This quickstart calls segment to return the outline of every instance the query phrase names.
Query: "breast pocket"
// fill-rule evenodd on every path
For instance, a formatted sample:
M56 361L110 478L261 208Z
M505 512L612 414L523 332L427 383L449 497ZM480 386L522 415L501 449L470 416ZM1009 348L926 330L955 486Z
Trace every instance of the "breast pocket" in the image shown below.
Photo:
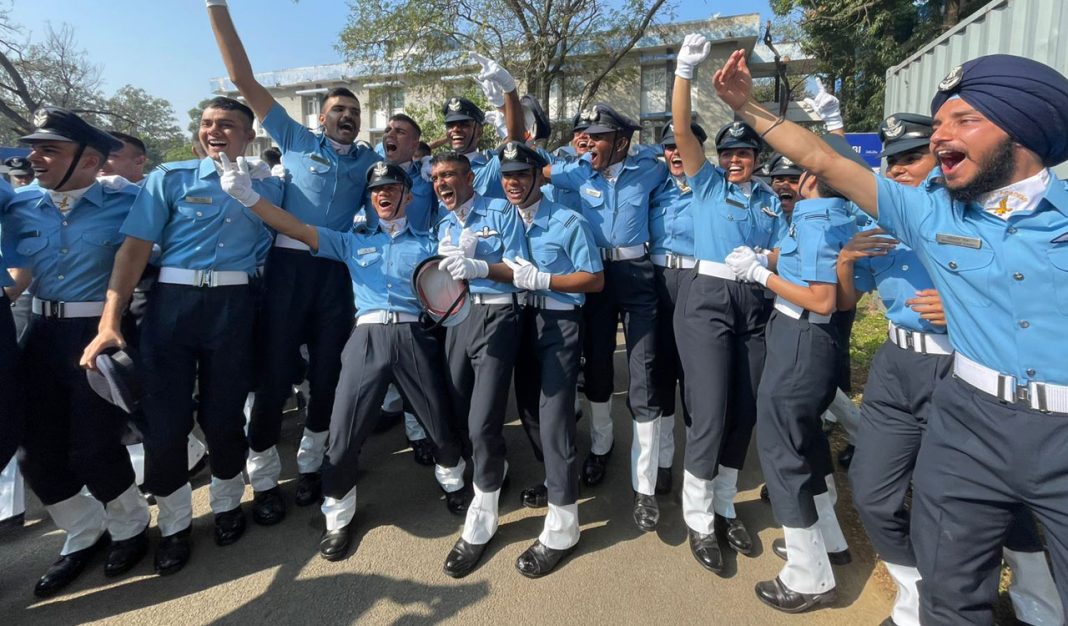
M533 252L533 259L539 270L554 274L570 273L570 267L566 256L560 249L551 246L550 248L538 249Z
M98 230L88 231L82 235L82 239L91 244L104 247L116 248L122 243L124 236L118 231L114 229L96 229Z
M499 262L504 248L503 242L499 235L492 235L487 237L479 237L476 246L476 258L491 262Z
M1050 249L1047 253L1049 261L1052 267L1054 289L1058 308L1062 314L1068 314L1068 247Z
M946 290L952 293L952 297L966 304L985 307L990 305L991 301L987 295L990 289L990 278L991 266L994 256L990 249L976 249L928 242L927 246L934 265L944 276L948 276Z
M219 204L212 203L210 204L178 203L176 208L179 215L186 219L196 221L209 221L218 215L221 208Z
M589 208L596 212L604 208L605 198L605 192L588 184L581 187L579 193L585 208Z
M376 252L355 255L353 259L356 265L362 268L369 268L382 260L382 254L376 251Z
M17 243L16 250L20 255L30 257L42 251L47 247L48 241L48 237L39 236L34 237L29 237L22 239Z
M332 174L333 166L328 160L317 153L307 153L300 156L299 163L299 169L293 173L293 179L298 186L311 192L319 192L324 188Z

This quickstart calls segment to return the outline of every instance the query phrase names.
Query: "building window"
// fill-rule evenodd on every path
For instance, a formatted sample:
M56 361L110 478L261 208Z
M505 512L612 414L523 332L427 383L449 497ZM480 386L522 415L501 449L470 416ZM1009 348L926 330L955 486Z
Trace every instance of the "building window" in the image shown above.
M641 69L641 112L643 116L652 113L660 113L669 111L668 90L668 70L665 64L657 64L655 65L643 65Z
M405 103L405 94L403 89L399 87L384 88L372 90L369 95L371 113L370 117L371 121L370 128L375 129L384 129L392 115L403 112Z

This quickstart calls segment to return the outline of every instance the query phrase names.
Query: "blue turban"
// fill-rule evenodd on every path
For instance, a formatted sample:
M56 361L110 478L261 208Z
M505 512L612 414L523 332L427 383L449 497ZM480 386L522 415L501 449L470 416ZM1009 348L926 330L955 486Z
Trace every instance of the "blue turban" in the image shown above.
M944 103L956 94L1003 130L1014 140L1038 155L1047 166L1054 166L1068 159L1068 79L1052 68L1039 62L1018 56L999 54L980 57L955 68L939 85L939 90L931 102L931 112L933 117Z

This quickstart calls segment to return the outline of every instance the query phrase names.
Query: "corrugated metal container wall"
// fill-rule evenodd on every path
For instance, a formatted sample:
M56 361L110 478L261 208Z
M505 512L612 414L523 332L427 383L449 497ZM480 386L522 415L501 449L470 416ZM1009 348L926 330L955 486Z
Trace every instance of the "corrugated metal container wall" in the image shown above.
M987 54L1000 53L1024 56L1047 64L1068 76L1068 3L1064 0L994 0L898 65L887 70L884 116L897 112L911 112L929 114L930 101L940 81L955 67L970 59ZM1060 177L1068 177L1068 163L1054 169Z

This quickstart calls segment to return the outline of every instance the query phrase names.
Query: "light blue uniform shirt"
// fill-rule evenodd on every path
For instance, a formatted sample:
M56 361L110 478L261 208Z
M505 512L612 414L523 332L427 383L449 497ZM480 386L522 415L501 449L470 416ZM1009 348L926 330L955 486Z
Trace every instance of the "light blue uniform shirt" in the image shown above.
M470 159L471 170L474 174L474 187L478 194L486 198L505 199L502 184L501 164L496 152L489 156L484 152L480 151Z
M747 198L738 186L728 181L723 170L706 161L695 175L687 178L693 190L694 199L691 208L694 225L694 254L697 259L722 263L735 248L741 246L770 249L776 237L783 232L781 207L778 197L765 185L754 179L751 184L751 195Z
M6 259L9 265L33 270L33 280L29 289L35 296L44 300L72 302L104 301L116 253L123 239L120 229L138 195L139 188L131 184L117 190L105 188L95 182L75 204L65 217L54 204L47 191L36 186L20 188L8 205L3 226L4 251L15 251Z
M348 155L338 155L325 135L317 134L288 116L282 106L276 103L262 121L263 127L280 147L287 172L284 201L281 206L307 224L326 227L341 231L351 230L355 213L364 205L367 169L382 158L373 149L359 145L353 145Z
M686 182L682 188L673 176L669 176L654 195L651 202L650 225L651 238L650 247L650 254L672 254L692 257L694 253L694 224L691 205L694 197L693 191Z
M933 325L929 321L921 319L919 314L905 303L915 297L916 291L934 288L933 282L914 250L903 244L899 244L884 256L868 257L857 260L854 264L854 286L857 291L868 292L876 289L886 308L886 318L898 326L909 330L927 333L946 334L946 327Z
M577 191L563 188L547 183L541 189L543 196L554 202L574 211L582 213L582 204ZM578 158L573 147L569 145L559 147L554 153L546 155L550 164L575 162Z
M577 191L582 205L582 214L590 224L598 247L605 248L629 247L648 243L650 235L649 220L651 195L658 189L667 176L667 167L648 151L635 149L625 160L614 185L609 184L602 174L591 167L589 154L571 163L553 163L551 170L552 184L557 188Z
M603 265L589 224L581 214L543 198L529 228L524 226L527 252L523 256L534 263L541 272L564 275L580 271L595 273L603 271ZM582 305L585 300L585 294L538 290L535 294L551 298L565 304Z
M778 241L779 255L776 271L781 278L797 285L808 286L811 282L837 284L836 264L838 253L857 231L855 219L848 211L847 202L841 199L823 198L798 201L794 209L790 225L785 236Z
M436 242L445 241L458 246L462 230L467 227L478 239L474 257L490 264L501 263L505 257L512 259L524 255L523 224L515 208L508 201L484 198L476 194L466 218L466 225L462 224L455 213L441 207L444 216L436 226ZM509 294L521 291L511 283L502 283L485 278L470 280L470 292L478 294Z
M194 160L164 164L149 174L121 230L124 235L159 244L161 252L158 264L162 267L173 267L194 270L241 271L253 276L260 261L257 256L264 251L266 226L252 210L245 207L222 190L214 161L208 158L198 161ZM253 190L276 205L282 204L282 182L274 176L252 181Z
M14 195L14 190L7 181L0 179L0 242L3 238L3 233L7 228L6 209L9 202ZM0 245L0 288L6 287L15 285L13 280L7 271L9 264L5 256L9 256L2 249L2 245Z
M965 356L992 369L1016 377L1018 385L1028 381L1068 385L1068 360L1065 356L1065 324L1068 320L1068 184L1052 175L1046 195L1034 212L1014 212L1006 221L975 206L953 201L941 183L941 171L937 167L920 188L908 187L877 176L879 225L916 251L943 300L951 345Z
M432 183L423 179L421 173L421 163L416 161L408 164L405 170L412 182L412 201L406 206L405 211L408 221L414 224L418 230L430 232L439 218L438 201L433 189Z
M348 232L339 232L318 226L319 246L314 255L346 263L350 273L356 305L360 315L376 311L389 311L420 315L421 308L412 286L412 278L417 264L436 253L435 246L428 232L415 230L410 222L393 238L376 224L359 225Z

